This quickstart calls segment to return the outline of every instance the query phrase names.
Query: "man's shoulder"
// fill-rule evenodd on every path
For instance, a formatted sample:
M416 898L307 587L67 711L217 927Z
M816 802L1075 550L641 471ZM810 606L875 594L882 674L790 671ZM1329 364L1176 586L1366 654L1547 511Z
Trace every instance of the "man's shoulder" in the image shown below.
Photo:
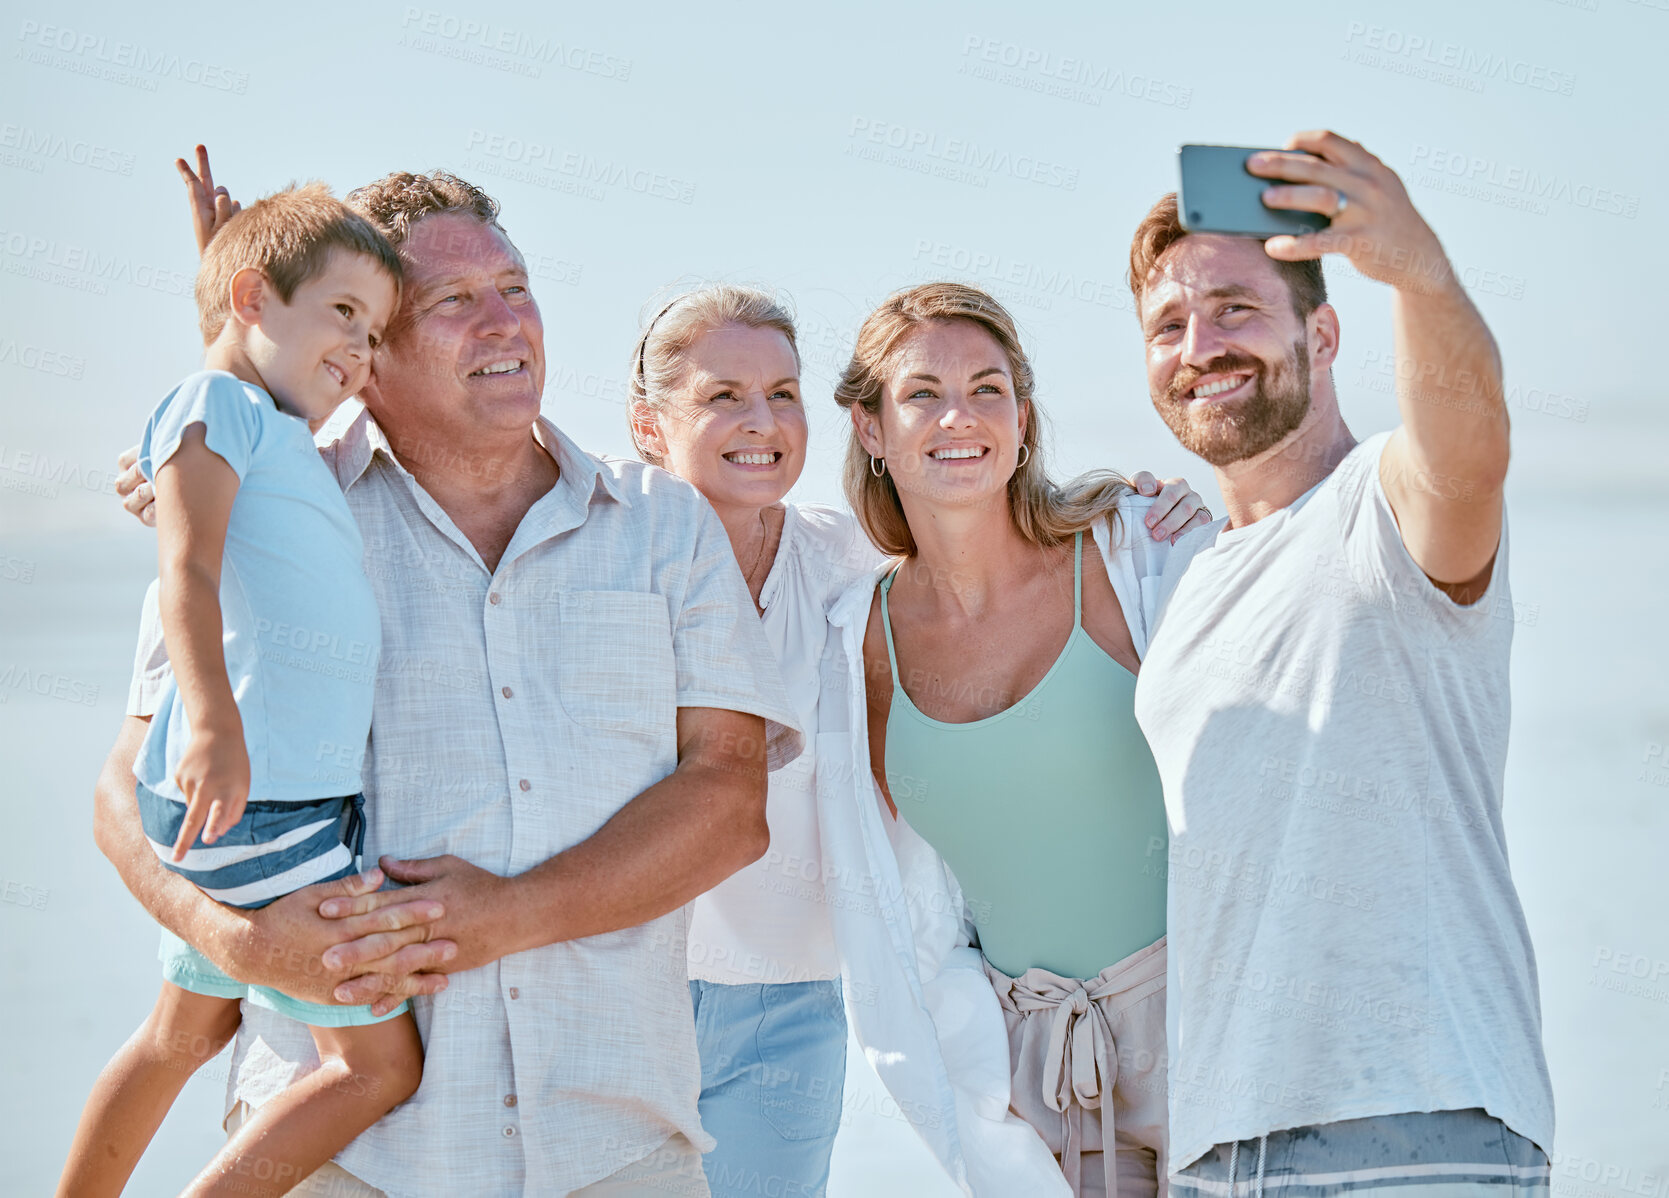
M1317 488L1317 493L1331 493L1339 502L1358 503L1372 493L1380 462L1387 446L1397 430L1391 429L1369 435L1350 450L1331 473Z
M605 482L622 501L633 507L644 507L658 516L664 514L670 517L692 513L698 516L710 509L705 499L692 484L660 467L632 458L590 454L580 451L604 476Z

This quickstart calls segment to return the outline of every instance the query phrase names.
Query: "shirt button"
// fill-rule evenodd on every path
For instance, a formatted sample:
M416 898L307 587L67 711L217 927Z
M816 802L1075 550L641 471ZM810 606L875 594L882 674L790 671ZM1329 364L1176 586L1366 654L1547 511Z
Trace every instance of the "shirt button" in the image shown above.
M527 792L531 790L531 784L529 780L524 778L519 781L519 787L523 792Z
M514 1126L506 1126L503 1130L504 1137L514 1137L516 1134L516 1130Z
M512 1093L505 1096L503 1102L506 1107L515 1107L517 1104L517 1099L516 1095Z
M491 592L488 598L490 604L495 605L499 605L501 602L501 595L497 592Z
M508 992L510 999L515 1000L519 998L519 988L515 987L511 987Z
M512 688L505 686L501 688L501 695L507 699L512 697L513 693Z

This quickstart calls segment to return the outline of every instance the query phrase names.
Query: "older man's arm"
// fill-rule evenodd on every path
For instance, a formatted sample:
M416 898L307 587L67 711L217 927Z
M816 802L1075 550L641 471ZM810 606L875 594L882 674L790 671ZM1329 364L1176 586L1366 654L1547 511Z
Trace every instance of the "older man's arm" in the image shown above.
M405 861L385 856L380 863L391 878L411 885L410 896L437 899L447 910L434 932L459 944L459 956L446 967L454 971L481 966L510 953L642 924L684 905L759 857L767 851L765 721L761 716L709 708L679 708L677 717L678 763L672 773L631 800L590 838L520 875L507 878L485 871L454 855ZM356 1002L375 1002L369 983L362 979L339 986L338 996ZM322 905L324 913L358 911L364 900L343 899Z
M136 803L133 765L148 727L148 717L126 716L96 784L94 834L99 848L116 868L127 888L159 923L194 946L230 976L249 983L268 986L308 1001L330 1003L334 986L359 973L362 988L384 993L406 972L435 968L448 961L456 946L434 939L432 920L444 913L440 903L394 891L372 894L381 883L380 871L308 887L255 911L238 910L216 903L183 877L163 867L145 836ZM365 909L352 920L327 920L317 913L320 900L347 896L363 898ZM400 993L433 993L445 987L444 974L425 973L405 981ZM355 951L340 960L344 939Z

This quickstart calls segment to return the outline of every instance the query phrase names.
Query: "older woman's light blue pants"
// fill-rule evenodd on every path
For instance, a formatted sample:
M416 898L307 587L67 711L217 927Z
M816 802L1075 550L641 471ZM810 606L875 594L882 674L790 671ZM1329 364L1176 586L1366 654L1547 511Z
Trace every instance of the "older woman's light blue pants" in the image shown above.
M845 1072L847 1033L839 980L733 985L691 980L702 1075L699 1109L703 1126L719 1143L703 1160L712 1198L765 1194L787 1198L822 1198L826 1189L833 1142L840 1123Z

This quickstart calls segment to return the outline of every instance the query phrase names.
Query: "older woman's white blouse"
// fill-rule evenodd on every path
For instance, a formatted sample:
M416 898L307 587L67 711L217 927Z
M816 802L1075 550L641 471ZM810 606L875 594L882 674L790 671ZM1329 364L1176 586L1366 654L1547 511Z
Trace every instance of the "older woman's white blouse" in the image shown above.
M855 580L868 576L883 559L850 514L823 505L788 505L776 558L761 590L763 630L778 659L789 700L805 734L805 749L797 759L770 774L767 814L771 837L767 854L694 901L689 931L688 970L692 979L732 984L793 982L834 979L840 975L826 884L816 805L818 759L813 747L820 688L820 665L829 641L828 608ZM845 767L838 759L829 768Z

